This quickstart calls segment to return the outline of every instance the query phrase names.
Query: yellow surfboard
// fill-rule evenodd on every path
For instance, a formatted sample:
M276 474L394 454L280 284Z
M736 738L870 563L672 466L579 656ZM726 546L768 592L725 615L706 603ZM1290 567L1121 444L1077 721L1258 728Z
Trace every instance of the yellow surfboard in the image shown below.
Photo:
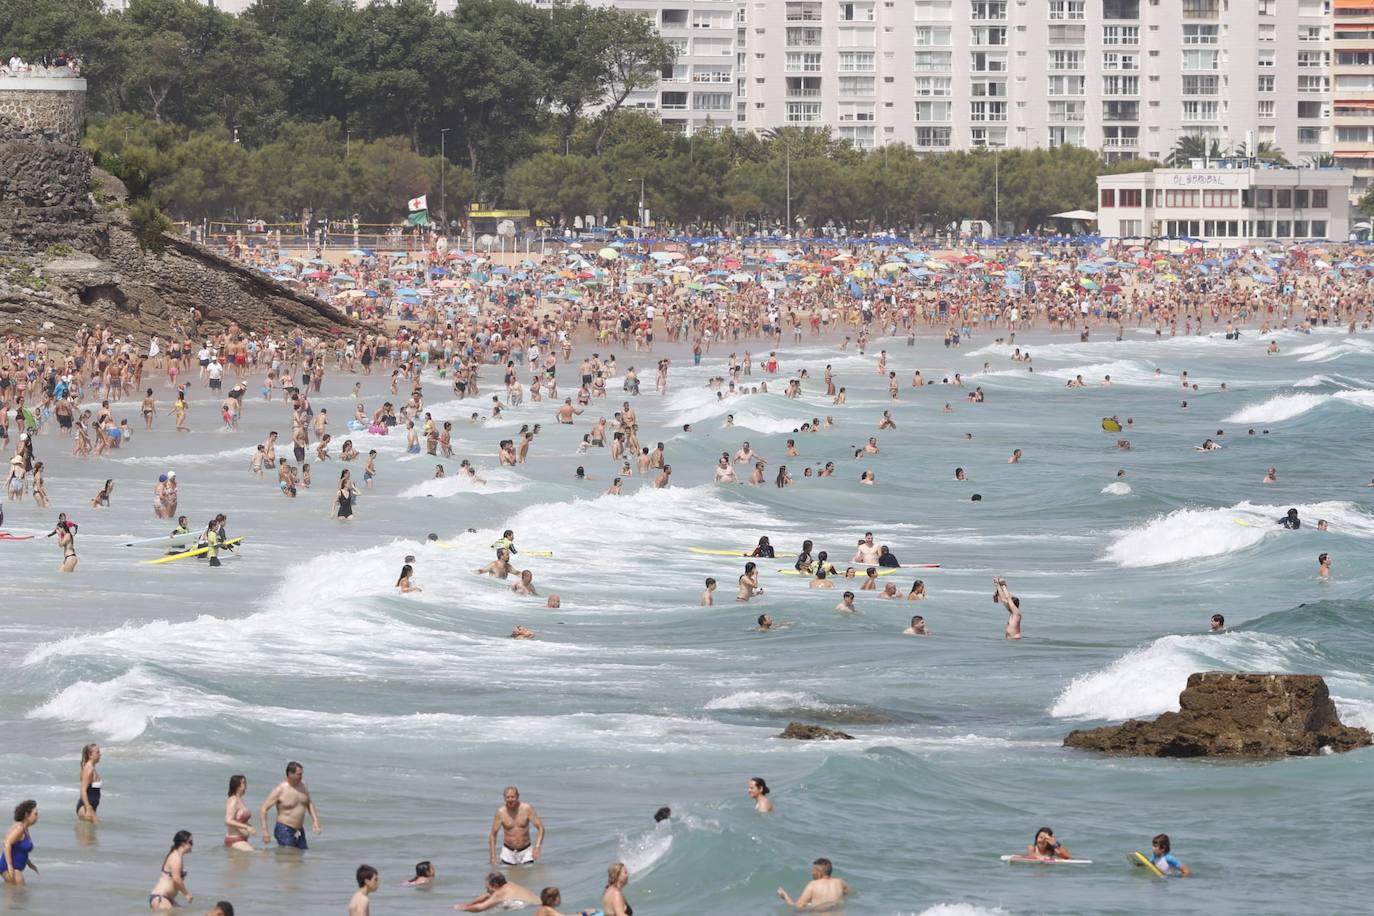
M1140 852L1136 851L1127 857L1127 861L1138 867L1142 867L1155 877L1163 878L1167 877L1150 861L1150 859Z
M197 557L207 554L210 548L206 546L159 558L142 562L148 565L158 565L188 558ZM238 537L222 543L218 546L222 549L237 545L243 541L244 537Z
M1116 420L1112 418L1103 418L1101 422L1102 430L1110 432L1120 432L1122 428L1121 424Z

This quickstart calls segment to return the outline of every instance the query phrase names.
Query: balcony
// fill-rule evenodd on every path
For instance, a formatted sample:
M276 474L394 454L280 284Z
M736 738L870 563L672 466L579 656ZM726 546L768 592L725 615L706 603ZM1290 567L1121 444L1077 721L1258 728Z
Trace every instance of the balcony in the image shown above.
M1139 144L1138 138L1114 138L1108 137L1103 140L1103 147L1110 150L1134 150L1138 148Z
M786 98L791 99L800 99L819 98L822 91L818 88L791 88L789 87L786 92Z

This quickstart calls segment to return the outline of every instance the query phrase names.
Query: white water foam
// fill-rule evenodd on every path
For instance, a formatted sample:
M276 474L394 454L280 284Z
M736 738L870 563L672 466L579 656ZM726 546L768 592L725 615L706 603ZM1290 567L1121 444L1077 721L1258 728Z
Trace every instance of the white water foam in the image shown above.
M822 710L832 710L837 707L824 703L807 693L775 690L745 690L712 699L705 704L703 708L709 710L794 710L799 709Z
M1374 352L1374 343L1367 339L1350 337L1346 337L1335 341L1324 341L1295 348L1288 352L1298 357L1298 362L1311 362L1326 363L1349 356L1369 355Z
M1326 394L1301 393L1276 395L1260 403L1249 405L1223 419L1223 423L1266 424L1277 423L1292 419L1324 405L1338 402L1350 404L1368 409L1374 409L1374 390L1359 389Z
M478 474L486 483L479 483L460 470L452 469L445 477L428 479L405 489L398 494L398 498L407 499L428 497L443 498L455 496L462 493L486 494L519 491L528 486L521 478L510 472L498 469L479 470Z
M1287 512L1288 506L1260 505L1242 502L1229 508L1183 509L1152 518L1142 525L1119 532L1107 548L1103 558L1125 568L1150 567L1229 554L1253 547L1268 537L1279 536L1283 530L1277 526L1277 520ZM1329 520L1332 528L1357 537L1374 538L1374 519L1348 502L1327 501L1293 506L1312 525L1317 517Z
M1131 494L1132 489L1127 483L1117 481L1109 484L1102 488L1101 493L1105 495L1114 495L1119 496Z

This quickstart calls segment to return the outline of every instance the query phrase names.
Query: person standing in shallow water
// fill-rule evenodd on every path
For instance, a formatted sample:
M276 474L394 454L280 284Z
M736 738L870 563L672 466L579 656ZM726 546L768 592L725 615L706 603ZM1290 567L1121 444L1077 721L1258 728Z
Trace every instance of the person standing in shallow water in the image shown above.
M80 820L95 824L100 822L97 812L101 800L102 782L96 767L101 758L101 751L98 744L90 743L82 748L80 771L79 793L76 809L76 815Z

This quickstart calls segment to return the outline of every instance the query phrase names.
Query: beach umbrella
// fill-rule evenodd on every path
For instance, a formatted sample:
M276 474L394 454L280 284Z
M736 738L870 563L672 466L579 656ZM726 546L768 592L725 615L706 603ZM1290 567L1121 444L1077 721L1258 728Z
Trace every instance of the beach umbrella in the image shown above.
M493 276L503 276L508 277L512 275L512 270L509 268L504 266L495 268L491 272Z
M321 270L317 270L304 275L304 279L319 280L327 279L331 276L328 272Z
M616 248L607 246L598 251L599 256L606 260L614 260L620 258L620 253Z
M1082 287L1089 290L1098 290L1099 286L1094 280L1083 278L1078 281Z
M697 256L690 261L694 265L704 265L709 263L709 259L704 256Z
M331 277L331 282L338 283L354 283L358 282L355 278L347 274L339 273Z
M731 282L736 283L743 283L752 281L754 278L748 274L739 272L728 275L727 279Z

